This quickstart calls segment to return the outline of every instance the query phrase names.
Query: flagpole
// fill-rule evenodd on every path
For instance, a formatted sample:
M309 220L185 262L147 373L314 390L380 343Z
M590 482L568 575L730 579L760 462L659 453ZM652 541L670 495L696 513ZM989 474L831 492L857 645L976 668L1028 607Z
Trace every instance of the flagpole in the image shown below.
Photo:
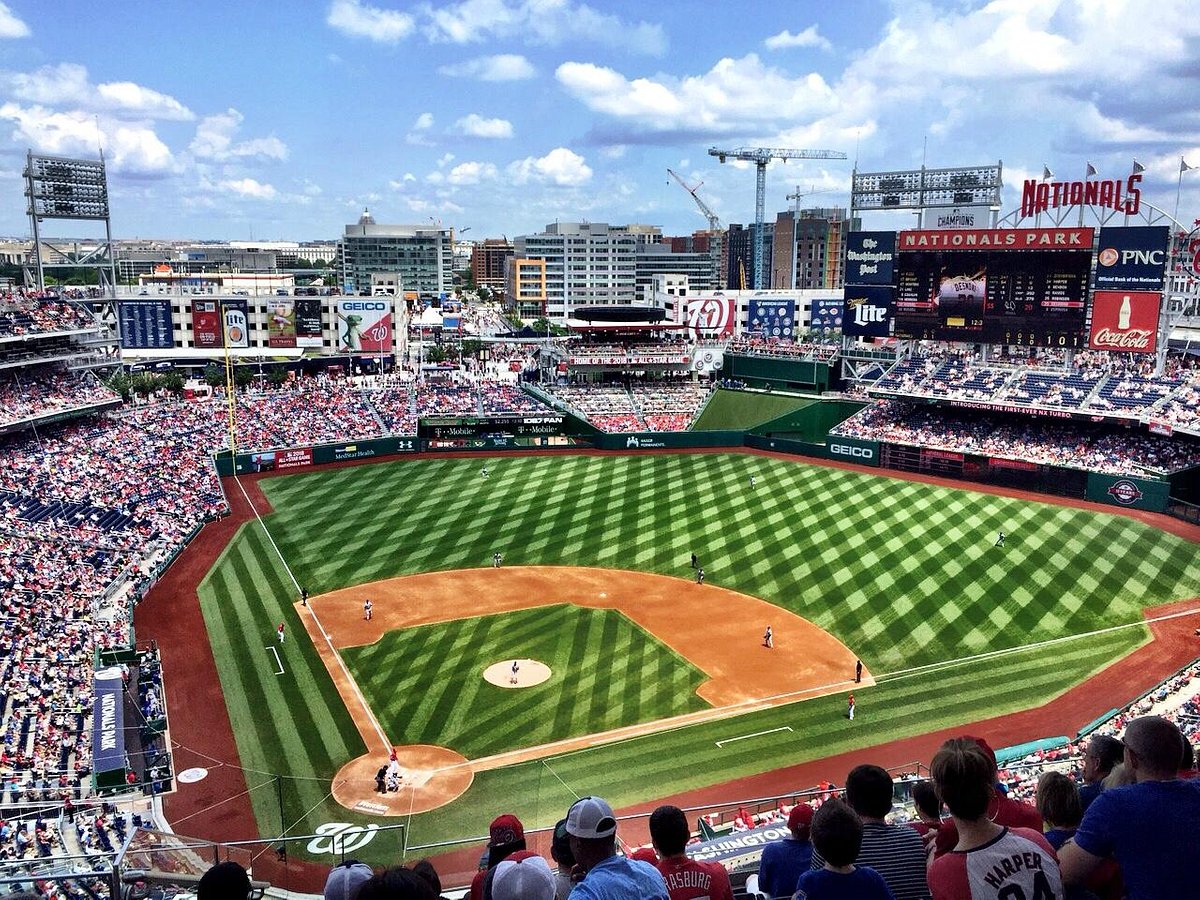
M1180 202L1182 178L1182 174L1184 173L1186 164L1183 156L1181 154L1177 183L1177 190L1173 216L1176 223L1178 223L1178 211Z

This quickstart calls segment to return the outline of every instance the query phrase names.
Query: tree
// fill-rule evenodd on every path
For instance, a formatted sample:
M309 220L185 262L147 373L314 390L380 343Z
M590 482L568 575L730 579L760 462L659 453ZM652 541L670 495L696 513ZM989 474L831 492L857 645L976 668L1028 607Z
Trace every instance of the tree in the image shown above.
M435 344L425 354L426 361L432 364L439 364L447 360L447 352L441 345Z
M233 375L236 388L245 388L249 386L253 380L254 374L251 367L243 364L234 365Z
M139 372L134 374L130 380L131 387L134 393L144 398L159 389L161 385L161 379L155 374L148 372Z
M268 375L268 379L271 384L276 387L282 386L288 379L288 371L282 367L276 367L271 369Z
M214 389L224 386L225 382L225 374L222 368L216 364L210 364L204 369L203 378L205 384Z
M132 396L132 389L129 376L123 372L117 371L109 377L105 383L111 389L120 395L124 401L128 402Z
M179 372L171 371L163 374L160 378L160 384L161 388L177 397L182 396L185 384L185 379Z
M482 341L475 338L464 338L461 342L461 351L464 357L469 356L478 356L483 347Z

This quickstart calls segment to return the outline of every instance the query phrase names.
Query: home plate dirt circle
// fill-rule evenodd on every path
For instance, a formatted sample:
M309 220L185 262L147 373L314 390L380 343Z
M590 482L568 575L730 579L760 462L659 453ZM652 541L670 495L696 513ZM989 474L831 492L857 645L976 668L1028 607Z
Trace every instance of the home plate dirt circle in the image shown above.
M390 763L387 753L365 754L345 764L338 772L333 781L333 797L344 807L360 812L384 816L402 816L433 810L458 797L470 787L474 774L471 764L460 754L450 749L434 745L409 745L395 747L401 772L399 791L380 793L375 791L375 777L380 767L385 767Z
M536 660L522 659L517 661L518 669L514 677L513 668L513 660L495 663L487 667L482 674L487 683L504 688L524 688L543 683L551 677L551 669L543 663Z

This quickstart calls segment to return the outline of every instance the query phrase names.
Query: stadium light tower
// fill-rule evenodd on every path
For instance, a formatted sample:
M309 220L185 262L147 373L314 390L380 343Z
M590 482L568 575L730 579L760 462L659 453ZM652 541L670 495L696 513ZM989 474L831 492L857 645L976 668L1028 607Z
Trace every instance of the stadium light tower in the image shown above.
M844 152L824 150L769 148L762 147L756 148L745 147L725 150L713 147L708 150L708 155L717 157L722 164L728 159L736 159L754 162L756 166L756 197L753 245L754 285L756 289L762 289L763 242L765 207L766 170L768 162L774 159L785 161L792 159L837 159L844 160L848 158Z

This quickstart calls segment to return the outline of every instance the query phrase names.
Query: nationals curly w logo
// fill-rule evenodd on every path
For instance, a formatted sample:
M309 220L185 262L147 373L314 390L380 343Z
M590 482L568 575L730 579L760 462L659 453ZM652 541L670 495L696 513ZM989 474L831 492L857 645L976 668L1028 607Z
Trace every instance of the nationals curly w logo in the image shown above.
M735 302L732 298L716 297L686 299L681 302L685 305L685 320L689 334L695 340L716 337L725 337L733 334L735 321Z

